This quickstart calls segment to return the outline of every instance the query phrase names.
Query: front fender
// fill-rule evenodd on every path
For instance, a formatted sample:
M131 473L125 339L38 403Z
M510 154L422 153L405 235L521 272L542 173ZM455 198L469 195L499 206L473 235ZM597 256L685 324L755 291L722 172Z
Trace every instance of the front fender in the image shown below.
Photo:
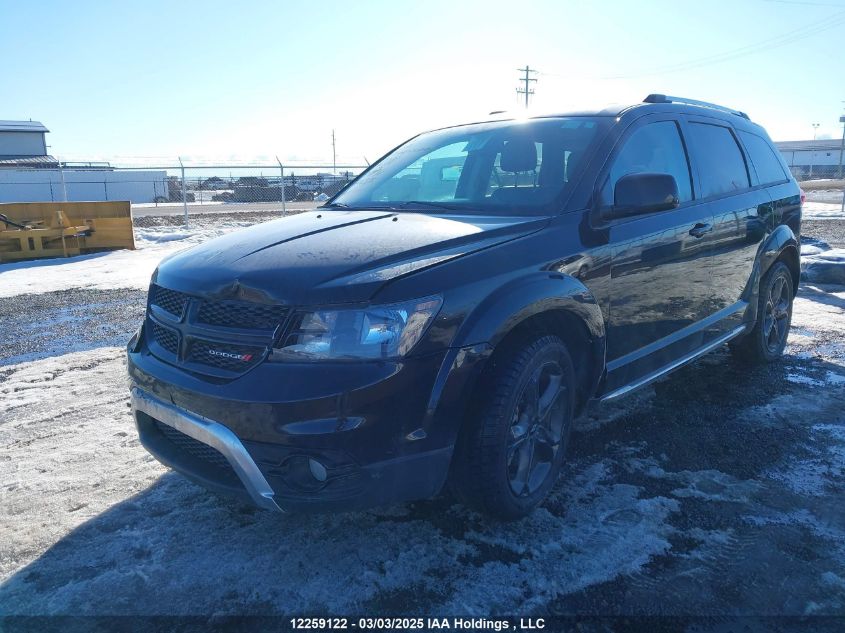
M579 281L571 276L545 272L515 279L498 288L480 303L464 321L452 345L458 347L489 343L493 348L515 327L527 319L544 312L561 310L581 319L591 340L604 340L605 326L600 307L590 291Z
M538 273L516 279L498 288L479 304L463 322L443 362L432 392L423 429L438 445L453 446L455 441L480 376L496 345L519 324L532 317L548 311L564 311L584 324L589 340L589 372L584 374L582 387L587 397L594 393L603 370L605 349L604 322L599 306L588 289L575 278L557 273Z

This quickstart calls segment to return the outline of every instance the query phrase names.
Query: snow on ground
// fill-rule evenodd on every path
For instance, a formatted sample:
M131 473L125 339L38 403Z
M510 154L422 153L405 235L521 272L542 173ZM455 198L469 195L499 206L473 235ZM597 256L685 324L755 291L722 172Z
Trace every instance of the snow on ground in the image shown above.
M815 189L805 190L806 200L809 202L819 202L840 205L842 201L843 191L844 190L832 188L830 189Z
M157 226L146 228L135 228L136 251L122 250L73 257L0 264L0 298L24 294L45 293L72 288L106 289L123 288L147 289L152 274L158 264L165 256L215 237L252 224L252 222L232 220L196 228L187 228L171 226Z
M836 203L824 201L812 201L808 199L802 207L802 217L807 220L822 219L838 219L845 218L840 203Z
M0 612L8 614L134 614L407 613L410 609L432 614L547 613L845 613L838 578L845 578L845 512L838 501L845 478L845 288L821 288L805 287L796 303L795 334L785 364L757 371L731 363L724 353L700 362L628 400L594 412L580 424L562 480L544 507L528 518L508 525L491 522L446 499L359 513L328 516L277 515L221 500L159 464L139 446L127 404L124 352L120 347L100 347L0 367Z
M0 614L409 614L703 614L845 614L845 509L841 503L845 472L845 287L804 283L796 300L790 344L783 362L756 369L736 362L723 349L626 399L592 409L578 423L563 476L544 506L526 519L510 524L491 522L447 498L350 514L307 516L272 514L218 498L157 463L139 444L128 407L123 341L138 322L151 267L166 253L237 227L226 221L189 230L152 226L138 230L139 251L0 269L0 287L11 284L15 292L0 296L0 310L5 336L0 361ZM149 271L109 272L118 263ZM19 271L38 272L35 288Z
M615 483L609 469L600 460L579 472L557 498L569 497L572 510L558 514L543 510L517 525L495 526L457 506L446 504L437 516L415 507L337 516L280 516L224 502L159 465L138 445L127 403L122 349L102 348L3 368L0 373L2 467L0 541L7 544L0 556L0 604L4 613L190 614L194 613L326 609L347 612L401 589L442 596L442 613L489 613L492 607L506 610L526 600L540 605L559 592L598 583L638 569L669 548L667 516L679 509L676 500L659 496L642 498L638 487ZM486 560L490 549L501 551L503 560ZM510 559L532 559L539 565L515 564Z

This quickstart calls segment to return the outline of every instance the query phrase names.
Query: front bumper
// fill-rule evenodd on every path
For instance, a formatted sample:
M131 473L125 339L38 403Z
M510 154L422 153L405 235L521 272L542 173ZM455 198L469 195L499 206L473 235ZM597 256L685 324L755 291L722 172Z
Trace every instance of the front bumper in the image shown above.
M168 455L168 451L163 444L152 441L149 433L143 431L144 424L154 420L171 427L180 433L209 446L219 452L226 460L243 486L245 491L255 504L266 509L281 510L273 498L275 493L244 446L234 433L221 424L166 403L137 388L131 388L131 406L135 415L142 441L147 449L158 457L165 459L172 464L179 461L175 455Z
M466 397L488 351L485 347L445 351L441 354L377 366L319 368L264 363L245 375L227 383L204 380L163 362L142 348L128 350L133 412L142 444L158 460L208 488L244 499L264 508L276 510L348 510L431 497L439 492L447 477L457 429L468 401Z

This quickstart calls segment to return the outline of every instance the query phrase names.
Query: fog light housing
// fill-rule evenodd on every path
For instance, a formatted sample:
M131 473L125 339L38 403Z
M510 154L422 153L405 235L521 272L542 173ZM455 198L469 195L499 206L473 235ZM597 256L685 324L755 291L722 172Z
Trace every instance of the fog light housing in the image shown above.
M328 478L327 468L317 460L305 455L295 455L286 460L284 464L284 474L281 476L285 483L293 489L306 492L313 492L322 488L325 484Z

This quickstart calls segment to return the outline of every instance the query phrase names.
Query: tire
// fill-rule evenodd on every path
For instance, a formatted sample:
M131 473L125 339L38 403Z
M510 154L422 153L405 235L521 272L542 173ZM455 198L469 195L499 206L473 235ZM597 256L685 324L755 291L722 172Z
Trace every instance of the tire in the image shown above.
M771 363L781 357L786 345L791 322L794 295L793 280L789 268L782 262L775 262L761 280L758 301L757 319L751 332L730 347L739 360L757 364Z
M452 487L461 501L489 515L506 520L514 520L527 515L544 500L558 477L572 426L575 404L576 383L573 365L565 345L558 337L546 335L532 338L502 350L501 357L494 357L492 371L482 383L476 399L480 404L461 436L455 458Z

